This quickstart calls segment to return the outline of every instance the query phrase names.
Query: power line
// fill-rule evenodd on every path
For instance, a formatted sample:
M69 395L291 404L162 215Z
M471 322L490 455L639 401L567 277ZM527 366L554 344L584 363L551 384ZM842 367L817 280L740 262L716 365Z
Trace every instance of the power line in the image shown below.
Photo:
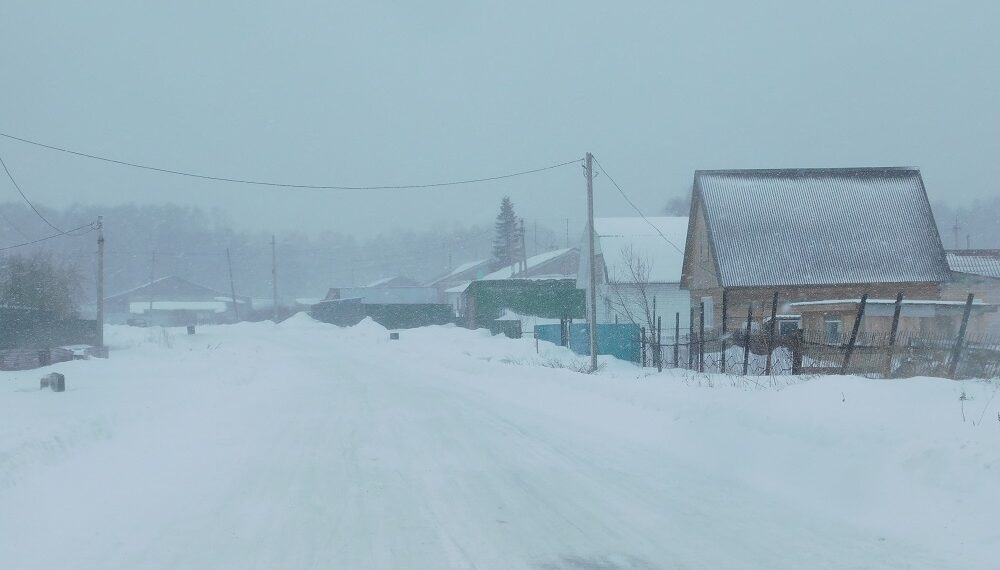
M679 247L672 241L664 235L660 229L648 219L640 209L635 205L618 184L594 156L593 159L600 169L616 188L625 200L639 215L650 227L654 229L659 236L661 238L678 252L686 256L685 251ZM715 268L710 268L699 262L695 261L699 266L715 275Z
M10 246L0 247L0 251L4 251L31 245L46 241L54 238L66 236L77 237L95 230L95 223L89 223L84 225L67 231L54 234L34 240ZM79 234L73 233L86 228L90 228L87 231Z
M0 162L8 178L11 182L24 201L41 220L50 227L61 234L68 233L51 223L35 206L27 197L13 176L1 155L0 157Z
M625 200L639 215L647 224L657 232L661 238L675 249L682 254L686 253L672 241L665 236L657 226L652 223L624 192L617 183L600 163L595 156L593 159L601 170L618 190Z
M40 142L0 132L0 136L13 140L32 145L77 156L128 167L212 181L285 188L341 190L377 190L418 189L453 186L486 182L499 180L551 170L579 162L579 158L539 168L487 177L442 182L421 184L387 185L348 186L338 185L318 185L287 183L235 178L201 174L130 162L70 149Z

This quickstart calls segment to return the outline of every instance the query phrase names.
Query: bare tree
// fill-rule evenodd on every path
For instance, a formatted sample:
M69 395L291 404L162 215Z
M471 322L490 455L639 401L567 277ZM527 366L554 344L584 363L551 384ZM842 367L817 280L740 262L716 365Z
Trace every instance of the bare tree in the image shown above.
M622 264L609 268L606 274L607 286L604 299L607 306L630 322L640 327L645 327L648 336L644 341L652 342L655 337L656 326L653 303L654 297L649 289L649 279L653 265L649 259L638 254L630 244L621 249ZM658 358L659 350L657 345L653 357Z

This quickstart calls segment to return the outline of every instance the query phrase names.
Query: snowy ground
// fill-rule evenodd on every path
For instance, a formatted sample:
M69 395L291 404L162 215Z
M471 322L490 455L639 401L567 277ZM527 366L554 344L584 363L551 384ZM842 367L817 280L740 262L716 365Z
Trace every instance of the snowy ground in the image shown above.
M279 325L264 323L202 328L190 338L178 330L110 328L111 359L69 362L50 368L67 374L67 392L38 391L40 371L0 373L0 569L315 568L645 569L650 568L997 568L1000 563L1000 399L996 383L928 379L877 381L846 377L817 378L775 388L718 376L653 375L614 360L596 377L574 372L581 359L549 344L536 356L534 340L514 341L447 326L405 331L398 342L372 322L344 330L299 316Z

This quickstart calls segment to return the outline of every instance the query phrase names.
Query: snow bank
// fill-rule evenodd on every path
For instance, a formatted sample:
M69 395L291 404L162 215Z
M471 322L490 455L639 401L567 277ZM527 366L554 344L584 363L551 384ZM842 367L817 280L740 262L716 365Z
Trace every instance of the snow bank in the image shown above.
M821 377L775 389L751 389L724 376L650 371L603 356L600 374L582 374L589 360L559 346L442 325L401 331L398 342L372 320L342 329L299 314L277 325L269 322L199 327L193 336L180 329L108 327L111 359L65 362L42 371L0 372L0 568L344 568L409 567L558 568L562 567L867 568L994 568L1000 539L994 520L1000 509L1000 383L933 379L871 380L853 377ZM67 374L67 392L38 391L38 377L50 370Z

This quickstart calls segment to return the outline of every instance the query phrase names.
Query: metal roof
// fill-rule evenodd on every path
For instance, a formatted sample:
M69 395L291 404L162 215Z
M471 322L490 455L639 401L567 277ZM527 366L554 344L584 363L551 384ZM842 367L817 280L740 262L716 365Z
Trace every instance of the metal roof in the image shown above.
M995 278L1000 278L1000 250L958 250L947 252L947 262L952 271Z
M720 283L725 287L756 287L873 283L946 282L951 276L918 168L851 168L839 169L720 170L695 172L695 192L704 209L710 242L718 266Z

